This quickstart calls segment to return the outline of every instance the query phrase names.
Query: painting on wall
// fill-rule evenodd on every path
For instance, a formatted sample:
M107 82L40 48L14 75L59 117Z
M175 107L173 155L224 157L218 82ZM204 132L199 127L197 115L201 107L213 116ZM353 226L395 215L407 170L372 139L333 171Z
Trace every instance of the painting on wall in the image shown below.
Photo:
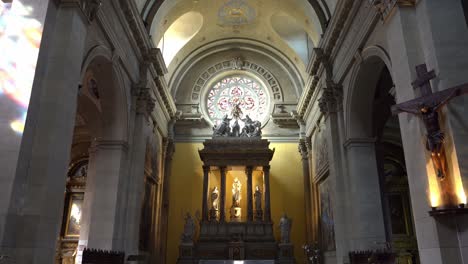
M71 194L70 197L67 218L67 222L65 232L65 237L79 237L80 233L81 223L82 211L84 195L83 193L74 193L76 194Z
M333 217L331 193L329 179L325 178L319 185L320 217L320 230L321 246L324 252L336 250L335 241L334 216Z

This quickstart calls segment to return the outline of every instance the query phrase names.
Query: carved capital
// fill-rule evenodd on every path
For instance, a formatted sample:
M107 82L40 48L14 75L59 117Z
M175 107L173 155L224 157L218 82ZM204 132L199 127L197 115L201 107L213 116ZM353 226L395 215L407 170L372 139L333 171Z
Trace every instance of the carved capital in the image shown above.
M319 106L322 113L326 114L331 113L335 113L341 111L342 107L342 94L340 86L333 83L328 83L328 88L324 88L322 93L322 97L318 100L319 102Z
M304 160L308 159L309 150L307 146L307 141L304 139L300 139L299 141L298 150L301 155L302 159Z
M79 7L88 20L90 22L94 21L95 18L102 5L102 0L55 0L55 1L59 6L64 7Z
M397 7L412 7L416 5L417 4L417 0L369 0L370 4L374 7L381 17L382 20L386 20L393 12L392 11Z
M137 97L136 100L136 111L139 115L140 114L150 115L153 111L155 107L155 101L152 97L149 88L140 88L135 92Z

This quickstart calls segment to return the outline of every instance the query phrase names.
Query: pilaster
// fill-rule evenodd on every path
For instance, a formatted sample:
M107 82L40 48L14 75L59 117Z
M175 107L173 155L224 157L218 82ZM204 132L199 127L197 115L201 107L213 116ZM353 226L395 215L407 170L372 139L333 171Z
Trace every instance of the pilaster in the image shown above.
M86 22L77 7L63 8L49 3L42 38L48 40L42 42L28 111L28 115L19 155L12 191L10 204L7 212L1 211L0 220L0 240L0 251L5 252L12 262L19 263L49 263L53 262L56 249L56 241L60 226L63 208L66 177L72 140L77 101L78 87L80 80L81 64L84 53L84 44L87 32Z

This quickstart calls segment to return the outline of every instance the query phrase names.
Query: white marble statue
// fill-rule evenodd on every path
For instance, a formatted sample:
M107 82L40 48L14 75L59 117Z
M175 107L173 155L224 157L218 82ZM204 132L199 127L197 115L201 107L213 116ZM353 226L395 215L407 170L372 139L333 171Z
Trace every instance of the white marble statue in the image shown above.
M279 223L279 227L281 232L281 243L290 243L290 233L291 229L292 221L291 219L287 217L286 213L284 213L284 214L281 218Z
M187 213L185 217L184 231L181 237L182 242L186 242L185 243L189 242L193 242L194 237L195 233L195 222L190 213Z
M232 207L240 207L241 193L241 189L242 185L238 178L236 177L234 180L232 188L232 200L233 202Z
M211 195L212 210L219 210L219 191L217 186L215 187L214 187L212 192Z

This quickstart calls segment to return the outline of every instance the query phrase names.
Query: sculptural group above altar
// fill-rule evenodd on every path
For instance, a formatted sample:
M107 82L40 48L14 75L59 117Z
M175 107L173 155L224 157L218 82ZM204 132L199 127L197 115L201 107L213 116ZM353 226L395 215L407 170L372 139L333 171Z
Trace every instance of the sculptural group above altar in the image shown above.
M213 127L213 137L261 137L262 133L261 128L261 122L252 120L249 115L245 115L245 118L240 118L244 115L238 104L233 107L233 109L231 112L231 119L227 114L222 118L221 122ZM241 123L243 125L241 128Z
M261 122L252 120L248 114L244 116L239 105L235 105L229 116L225 115L219 124L213 128L213 138L205 140L199 154L203 164L203 178L201 206L201 217L199 221L199 232L193 244L181 242L178 264L192 264L208 260L272 260L279 264L290 264L295 263L293 251L294 247L290 241L291 220L285 216L278 221L278 227L281 231L281 238L278 242L275 238L271 210L270 164L276 149L269 149L270 141L261 138ZM191 222L187 222L187 230L191 230ZM192 233L188 232L184 237L190 237Z

